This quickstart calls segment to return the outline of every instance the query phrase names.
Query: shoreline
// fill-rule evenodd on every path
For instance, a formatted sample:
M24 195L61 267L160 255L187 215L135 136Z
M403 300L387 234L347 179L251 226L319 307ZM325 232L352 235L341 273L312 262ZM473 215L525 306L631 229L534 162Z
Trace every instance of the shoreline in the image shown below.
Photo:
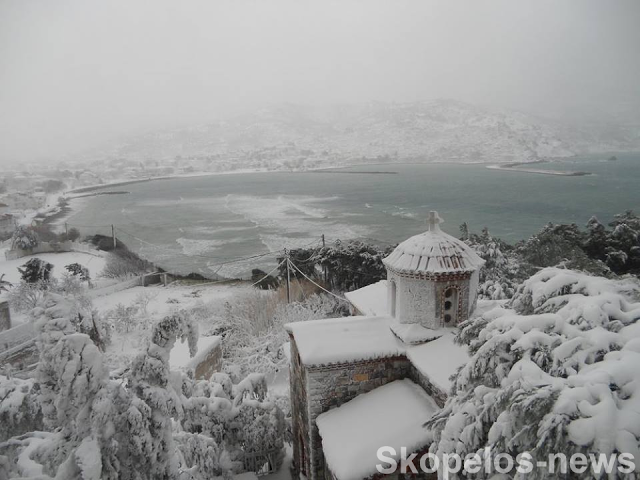
M500 166L522 165L549 162L554 160L538 160L527 162L506 162L497 164L487 161L441 161L419 162L407 160L408 161L388 162L382 162L376 161L319 167L300 170L239 169L220 172L200 172L134 179L115 180L111 182L81 187L66 191L62 194L68 199L79 198L76 194L88 193L103 189L150 182L189 178L196 178L223 175L236 175L257 173L280 174L303 173L340 173L363 174L398 174L398 172L390 171L373 171L341 172L337 171L350 168L368 166L383 166L391 168L398 165L459 165L463 166L484 165L488 168L495 166L498 170ZM558 157L562 159L571 157Z
M525 165L537 164L552 163L552 160L541 159L531 162L515 162L503 164L495 164L486 166L487 169L505 171L526 173L546 175L557 176L570 176L574 177L579 176L588 176L595 175L591 172L585 171L559 170L555 170L531 168L519 168L520 166Z

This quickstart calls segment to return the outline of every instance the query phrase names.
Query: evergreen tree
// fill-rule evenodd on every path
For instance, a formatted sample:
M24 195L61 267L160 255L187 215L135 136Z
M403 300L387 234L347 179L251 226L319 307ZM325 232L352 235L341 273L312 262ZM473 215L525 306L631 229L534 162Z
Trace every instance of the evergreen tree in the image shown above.
M20 267L18 269L24 282L31 284L38 284L46 288L46 284L50 281L51 273L53 269L53 265L38 258L32 258Z
M526 451L537 461L547 461L549 453L610 455L625 453L640 457L640 426L635 408L640 397L640 374L635 366L640 360L640 331L637 327L640 316L640 303L633 303L640 292L640 285L594 277L564 269L548 268L539 272L520 286L508 309L497 308L462 324L458 341L468 345L471 359L457 374L445 407L426 423L436 436L432 450L440 455L457 453L462 456L478 453L483 455L487 446L493 454L508 453L514 457ZM537 467L525 478L548 478L549 470ZM483 461L478 478L490 478ZM619 474L617 478L634 478L634 472Z

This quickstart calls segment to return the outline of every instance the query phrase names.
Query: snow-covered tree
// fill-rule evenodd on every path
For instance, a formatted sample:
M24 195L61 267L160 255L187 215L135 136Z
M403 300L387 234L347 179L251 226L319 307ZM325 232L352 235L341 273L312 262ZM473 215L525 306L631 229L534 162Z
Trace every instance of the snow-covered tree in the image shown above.
M164 318L155 325L146 351L136 357L132 364L128 377L131 391L134 397L127 413L128 425L127 435L130 439L129 466L123 470L140 470L153 478L162 479L176 478L178 473L178 463L172 436L172 418L180 418L183 413L181 393L171 381L171 373L169 367L169 359L170 351L178 338L187 340L192 355L196 353L197 329L185 313L177 313ZM123 478L142 478L138 474L130 475L123 472Z
M11 245L11 249L16 250L16 249L29 250L37 247L38 243L38 238L34 231L31 228L23 226L18 226L14 232L12 238Z
M191 354L195 354L197 330L187 314L180 312L165 317L155 325L145 351L136 357L129 369L111 379L103 361L103 355L88 335L79 333L78 313L73 302L63 296L48 292L32 314L38 334L37 344L40 351L40 360L34 380L26 381L0 378L0 419L7 424L0 445L0 472L12 477L28 476L43 479L96 480L101 479L148 480L155 479L206 480L213 475L226 477L244 471L247 447L253 452L266 450L268 462L280 466L284 424L283 413L267 397L265 377L253 375L234 387L229 376L218 372L208 380L193 380L188 374L169 370L169 353L177 338L187 339Z
M78 278L82 281L85 281L89 282L91 280L90 273L88 269L82 265L78 263L71 263L73 264L66 265L65 268L69 273L69 274Z
M24 264L18 270L24 282L32 284L40 284L42 288L46 288L46 284L51 280L51 273L53 269L53 265L50 263L37 258L32 258Z
M547 268L534 275L520 286L510 305L512 309L497 308L462 324L459 340L469 345L471 360L458 372L445 407L428 422L427 427L433 429L435 437L434 450L439 454L484 454L484 448L489 446L494 454L504 452L515 456L526 451L532 455L534 464L538 460L546 461L548 453L615 454L629 453L640 459L640 418L637 407L640 401L640 322L640 287L637 282L629 279L615 281L557 268ZM535 469L525 478L548 478L548 469ZM617 478L636 478L635 473L619 474ZM484 469L477 478L491 477ZM599 478L587 472L585 478Z
M512 247L499 239L492 236L485 227L480 235L470 233L464 223L460 228L463 240L476 251L486 263L480 271L478 293L479 299L489 299L498 300L511 298L519 282L523 280L525 271L520 262L515 258Z

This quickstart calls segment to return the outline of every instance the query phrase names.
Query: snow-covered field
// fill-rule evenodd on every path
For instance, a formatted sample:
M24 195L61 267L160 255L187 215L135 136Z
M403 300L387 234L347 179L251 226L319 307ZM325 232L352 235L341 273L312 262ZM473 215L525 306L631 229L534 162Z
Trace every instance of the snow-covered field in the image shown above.
M54 277L59 279L66 271L64 266L74 263L78 263L85 267L89 270L92 279L98 278L104 267L106 262L104 254L98 251L92 254L77 252L53 253L39 254L14 260L4 260L4 250L0 252L1 257L0 266L0 275L5 274L4 280L17 284L20 280L20 275L18 268L25 264L31 258L38 258L54 265L52 273Z
M170 285L166 287L162 286L135 287L111 294L93 298L93 305L98 311L105 312L115 307L119 304L130 305L143 296L147 300L146 311L151 317L160 318L176 308L187 309L200 304L218 300L223 301L236 294L247 291L247 284L240 283L217 284L200 287L196 285L192 286Z

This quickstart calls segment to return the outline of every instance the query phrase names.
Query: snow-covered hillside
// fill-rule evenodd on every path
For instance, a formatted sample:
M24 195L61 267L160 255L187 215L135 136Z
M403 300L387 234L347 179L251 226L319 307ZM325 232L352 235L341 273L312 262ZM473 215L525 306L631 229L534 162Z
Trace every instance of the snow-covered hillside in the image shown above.
M144 159L152 158L160 162L180 157L183 163L189 158L194 169L199 171L247 168L277 169L284 168L308 168L373 161L439 161L484 162L531 161L547 157L565 157L588 151L627 150L637 148L640 143L638 135L623 134L615 126L609 125L604 131L595 125L579 129L514 112L495 111L453 100L396 104L380 103L326 107L313 107L284 104L194 127L150 133L128 139L101 154L111 158Z

